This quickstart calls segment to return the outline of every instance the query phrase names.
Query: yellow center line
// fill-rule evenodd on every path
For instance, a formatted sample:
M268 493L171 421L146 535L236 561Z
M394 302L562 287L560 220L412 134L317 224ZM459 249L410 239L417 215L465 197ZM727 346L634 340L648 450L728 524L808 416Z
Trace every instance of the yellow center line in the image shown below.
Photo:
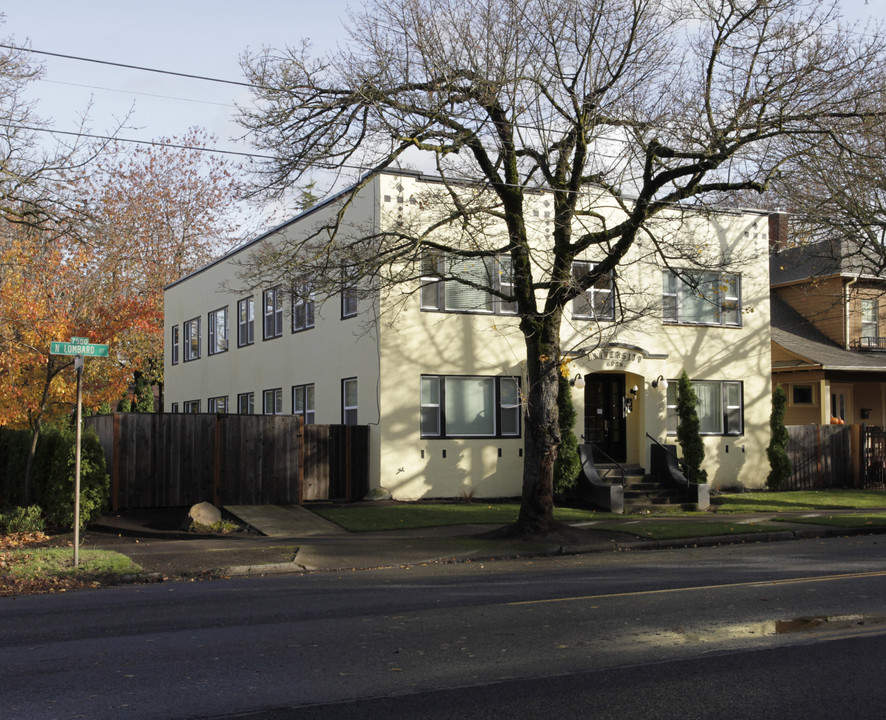
M886 576L886 570L880 571L850 573L833 575L793 578L776 580L756 581L673 588L580 596L563 597L524 601L517 601L506 604L513 606L604 599L673 593L691 591L749 587L767 587L777 585L782 585L824 582L851 579L881 577Z

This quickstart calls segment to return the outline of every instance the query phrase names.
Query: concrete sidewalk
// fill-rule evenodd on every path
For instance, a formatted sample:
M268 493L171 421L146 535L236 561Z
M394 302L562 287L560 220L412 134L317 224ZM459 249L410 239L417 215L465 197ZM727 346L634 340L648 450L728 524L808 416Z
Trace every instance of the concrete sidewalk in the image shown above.
M301 506L230 506L223 509L250 526L255 532L221 536L201 536L182 532L187 510L144 511L106 516L84 535L84 547L112 549L128 556L141 565L147 575L172 578L214 577L363 569L551 555L602 552L624 549L642 550L850 535L883 532L874 528L852 529L784 522L790 513L696 517L693 522L765 523L778 516L777 530L745 535L714 535L667 541L632 539L628 534L595 528L596 522L579 523L561 537L536 541L502 537L498 525L465 525L380 532L350 533ZM669 523L688 519L663 516L642 516L636 521ZM807 517L813 513L795 513Z

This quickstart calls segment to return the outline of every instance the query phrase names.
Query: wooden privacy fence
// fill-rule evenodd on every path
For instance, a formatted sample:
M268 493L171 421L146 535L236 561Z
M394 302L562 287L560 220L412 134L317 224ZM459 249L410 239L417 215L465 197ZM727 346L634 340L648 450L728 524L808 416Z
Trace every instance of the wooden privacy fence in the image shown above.
M124 413L87 418L84 423L96 431L104 450L111 481L112 508L179 507L207 500L218 506L226 504L299 504L306 500L359 499L368 491L369 444L367 426L305 425L299 416Z
M787 427L789 436L788 455L792 464L792 476L786 489L812 489L838 487L867 488L881 488L886 480L886 432L883 428L863 425L808 425Z

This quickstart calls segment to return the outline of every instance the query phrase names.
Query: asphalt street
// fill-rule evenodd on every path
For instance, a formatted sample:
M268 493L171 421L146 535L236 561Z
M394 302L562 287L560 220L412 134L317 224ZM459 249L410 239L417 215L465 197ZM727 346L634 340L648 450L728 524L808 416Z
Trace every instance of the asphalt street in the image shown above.
M882 702L881 689L870 681L886 671L883 639L886 628L886 545L879 536L661 551L605 553L526 560L432 565L364 571L127 586L55 596L4 598L0 605L0 702L8 718L172 718L419 717L486 717L533 718L548 712L565 717L608 717L601 708L622 708L619 717L649 716L664 717L824 717L852 695ZM862 703L855 717L873 717Z

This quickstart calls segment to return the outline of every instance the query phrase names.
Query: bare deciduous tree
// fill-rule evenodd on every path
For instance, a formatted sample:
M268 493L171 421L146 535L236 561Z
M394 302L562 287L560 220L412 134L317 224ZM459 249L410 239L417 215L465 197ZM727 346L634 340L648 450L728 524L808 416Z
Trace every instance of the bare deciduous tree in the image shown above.
M419 279L422 259L434 252L457 259L507 257L512 277L510 287L465 278L453 267L437 266L434 272L516 303L527 367L525 461L519 530L528 534L552 528L552 471L558 448L557 393L563 309L570 300L618 271L637 238L649 238L651 251L665 267L685 267L700 262L696 249L653 227L659 218L687 206L700 211L710 199L735 191L763 191L785 160L789 139L845 135L876 115L869 110L884 78L884 43L876 32L859 36L838 27L836 4L813 0L385 0L351 14L341 49L321 58L312 58L308 44L244 57L244 68L255 90L255 105L241 110L241 120L258 147L274 156L258 173L258 189L275 196L317 177L317 171L373 173L414 163L440 180L436 210L425 212L423 227L405 223L337 244L335 227L320 228L315 235L280 247L251 270L254 276L282 273L290 277L311 277L316 294L340 292L343 264L348 279L379 289ZM528 207L540 191L550 195L552 226L541 252L530 236ZM573 260L592 255L596 263L584 275L573 275Z

